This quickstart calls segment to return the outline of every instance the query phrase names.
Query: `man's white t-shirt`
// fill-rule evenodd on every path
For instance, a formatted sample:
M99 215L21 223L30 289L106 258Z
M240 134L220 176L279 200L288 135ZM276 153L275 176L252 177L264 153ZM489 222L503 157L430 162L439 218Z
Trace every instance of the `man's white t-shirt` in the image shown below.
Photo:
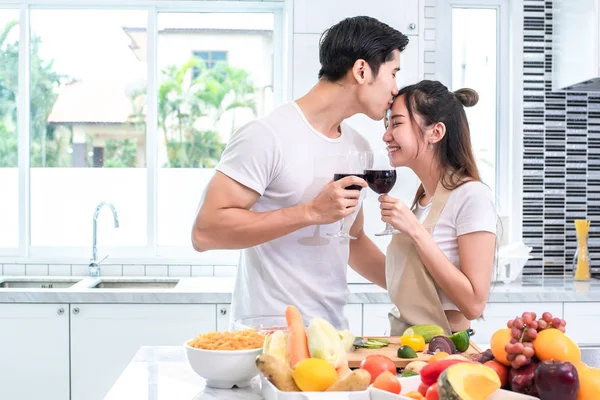
M295 305L305 318L323 317L339 329L347 328L347 322L342 311L349 293L346 279L349 254L349 239L329 237L326 233L336 233L340 227L340 221L329 225L310 226L276 239L241 251L231 307L231 321L251 316L284 315L286 305ZM343 156L352 151L368 149L368 142L348 125L342 123L340 137L332 139L317 131L311 126L296 103L292 102L278 107L267 116L246 125L233 134L216 169L261 195L251 210L259 212L267 212L306 203L313 199L333 177L336 172L336 155ZM350 228L358 211L344 221Z
M471 181L460 186L452 191L444 208L441 213L432 233L432 237L451 263L459 269L461 268L458 247L458 237L469 233L481 231L491 232L497 235L497 215L494 198L491 189L481 182ZM444 310L455 310L460 311L457 307L440 288L436 285ZM424 207L418 202L413 212L422 224L430 210L431 202Z

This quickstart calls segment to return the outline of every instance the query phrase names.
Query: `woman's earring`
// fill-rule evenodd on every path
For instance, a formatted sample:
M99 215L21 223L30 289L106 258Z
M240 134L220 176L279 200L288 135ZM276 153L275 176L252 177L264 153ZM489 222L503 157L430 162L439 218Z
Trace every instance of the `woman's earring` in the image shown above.
M428 147L430 148L428 149L433 149L434 147L433 143L429 143Z

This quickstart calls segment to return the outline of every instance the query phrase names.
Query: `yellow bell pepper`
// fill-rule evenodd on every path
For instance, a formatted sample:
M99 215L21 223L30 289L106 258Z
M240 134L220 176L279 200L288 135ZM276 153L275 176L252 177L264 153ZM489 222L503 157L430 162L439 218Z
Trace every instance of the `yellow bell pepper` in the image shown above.
M406 335L400 337L400 345L403 346L409 346L416 352L420 352L424 350L425 348L425 341L423 336L419 335Z

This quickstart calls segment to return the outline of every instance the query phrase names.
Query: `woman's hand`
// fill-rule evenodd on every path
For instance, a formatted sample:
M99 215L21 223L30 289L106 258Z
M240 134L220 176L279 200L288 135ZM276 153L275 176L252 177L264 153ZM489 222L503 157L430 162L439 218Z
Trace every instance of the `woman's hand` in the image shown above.
M382 220L383 222L388 223L401 232L412 237L413 232L417 231L417 228L422 226L412 211L400 200L388 195L382 195L379 197Z

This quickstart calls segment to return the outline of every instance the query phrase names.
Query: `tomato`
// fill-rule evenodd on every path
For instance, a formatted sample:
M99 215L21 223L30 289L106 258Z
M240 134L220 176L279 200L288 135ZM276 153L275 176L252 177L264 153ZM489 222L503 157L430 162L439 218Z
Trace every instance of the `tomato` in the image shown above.
M505 384L506 386L508 380L509 368L504 365L501 363L495 360L491 360L484 363L484 365L485 365L495 370L495 371L499 377L501 383L501 387L505 387Z
M388 371L383 371L385 372L380 373L377 377L373 383L373 387L378 389L396 394L400 394L401 389L401 385L398 379L395 374Z
M424 396L425 396L428 389L429 389L430 385L427 385L423 383L422 382L418 388L418 392Z
M375 380L382 372L387 371L395 375L396 373L396 367L393 361L388 357L384 355L378 354L372 354L363 359L359 367L366 370L370 373L371 377L371 385Z
M433 384L427 389L425 397L426 397L426 400L439 400L438 384Z

